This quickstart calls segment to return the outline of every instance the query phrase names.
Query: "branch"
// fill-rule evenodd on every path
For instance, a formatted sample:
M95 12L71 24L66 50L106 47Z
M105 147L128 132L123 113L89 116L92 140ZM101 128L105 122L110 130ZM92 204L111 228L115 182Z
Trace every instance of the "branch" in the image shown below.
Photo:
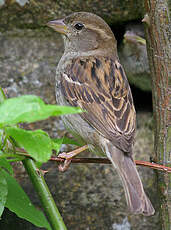
M170 62L171 58L171 53L170 44L171 33L170 29L171 21L169 9L169 0L144 0L144 4L146 13L148 15L144 20L146 24L145 28L146 32L147 50L151 74L153 106L154 128L154 157L156 161L168 166L171 167L170 157L171 149L171 114L170 110L171 106L171 66ZM171 178L170 174L157 173L157 178L156 176L157 183L158 207L160 215L160 223L162 226L158 227L163 230L167 230L171 229Z
M110 160L106 158L73 158L72 160L71 158L71 163L90 163L107 164L111 164ZM167 167L163 165L161 165L154 163L144 161L136 160L135 159L135 164L138 165L151 168L157 170L163 171L169 173L171 173L171 167ZM51 157L50 161L55 161L61 163L62 163L66 160L65 159L58 157Z
M89 163L106 164L111 164L110 160L106 158L72 158L71 161L71 163ZM163 172L171 173L171 167L169 167L162 165L145 161L135 160L135 164L138 165L151 168L156 170L165 171ZM59 163L64 163L65 159L64 158L56 157L52 157L51 156L50 161L55 161ZM17 151L21 153L27 153L24 149L20 148L16 148Z
M106 164L111 164L110 160L106 158L72 158L71 161L71 163L89 163ZM162 165L145 161L135 160L135 164L138 165L151 168L157 170L163 171L169 173L171 173L171 167L169 167ZM65 159L60 157L52 157L51 156L50 161L55 161L59 163L64 163ZM18 152L26 154L27 153L24 149L20 148L16 148L16 149Z

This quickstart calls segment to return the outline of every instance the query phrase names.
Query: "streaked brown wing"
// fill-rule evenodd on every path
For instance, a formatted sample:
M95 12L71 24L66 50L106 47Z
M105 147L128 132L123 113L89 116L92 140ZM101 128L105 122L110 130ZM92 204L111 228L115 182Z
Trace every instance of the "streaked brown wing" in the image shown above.
M88 112L80 114L85 120L99 132L108 139L113 142L114 145L125 152L131 152L133 139L134 139L135 123L135 110L129 85L122 67L117 60L115 61L108 58L101 59L91 57L87 58L78 58L73 60L72 64L67 67L65 72L62 77L61 86L66 99L71 105L81 107Z

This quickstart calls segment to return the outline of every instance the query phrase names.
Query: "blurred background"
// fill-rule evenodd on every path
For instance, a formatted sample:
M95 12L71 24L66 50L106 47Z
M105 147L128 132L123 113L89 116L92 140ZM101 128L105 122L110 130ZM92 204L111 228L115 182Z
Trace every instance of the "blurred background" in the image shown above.
M120 61L124 67L131 86L132 91L137 112L137 128L136 139L134 149L134 158L137 160L144 160L149 161L153 153L153 122L152 113L151 80L147 58L145 36L142 21L145 14L141 0L114 0L116 1L108 0L103 1L95 0L72 0L68 1L48 0L44 1L38 0L0 0L0 85L5 91L8 97L14 97L26 94L34 94L40 96L46 103L55 104L55 73L57 64L63 52L63 42L61 36L52 30L46 27L46 23L52 19L61 18L73 12L80 11L85 11L92 12L102 17L111 27L118 42L118 49ZM49 162L43 166L48 172L45 177L58 207L69 230L149 230L154 229L159 230L158 219L157 197L155 181L155 172L150 169L142 167L138 167L145 189L153 204L156 210L155 215L151 217L137 216L132 216L127 212L124 192L118 176L109 165L85 164L79 164L71 165L68 171L64 173L58 172L57 164ZM52 118L45 121L39 122L29 125L24 125L25 128L32 129L40 128L48 132L51 137L62 137L63 135L70 136L64 128L60 118ZM6 230L11 228L14 230L35 230L40 229L21 219L6 209L0 222L0 229ZM39 208L41 208L38 198L21 164L15 164L15 173L16 177L34 204ZM74 147L63 145L61 151L68 151ZM87 157L97 157L90 153L86 152L81 155Z

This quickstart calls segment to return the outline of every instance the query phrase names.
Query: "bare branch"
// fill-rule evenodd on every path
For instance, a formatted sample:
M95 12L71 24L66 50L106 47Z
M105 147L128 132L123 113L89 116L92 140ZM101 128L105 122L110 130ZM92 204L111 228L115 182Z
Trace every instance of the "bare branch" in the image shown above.
M72 160L71 158L71 163L89 163L106 164L111 164L110 160L106 158L73 158ZM144 161L136 160L135 161L136 165L138 165L151 168L154 169L163 171L169 173L171 173L171 167L167 167L163 165L161 165L154 163ZM53 157L49 160L57 162L62 163L66 160L65 159L58 157Z

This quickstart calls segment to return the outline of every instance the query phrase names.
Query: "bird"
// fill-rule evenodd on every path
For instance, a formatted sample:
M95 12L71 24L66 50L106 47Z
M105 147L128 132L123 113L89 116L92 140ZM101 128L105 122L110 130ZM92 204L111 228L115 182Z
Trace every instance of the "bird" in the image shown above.
M133 158L133 146L135 137L136 123L136 112L134 106L131 90L125 73L118 56L117 51L117 42L113 33L110 27L101 17L89 12L74 12L66 17L48 22L47 25L62 35L64 42L64 52L58 64L56 71L56 99L58 104L68 106L80 107L84 112L72 115L66 115L62 118L64 123L74 136L87 145L90 151L102 155L106 155L119 175L122 182L129 211L132 214L142 214L146 216L153 215L155 211L150 201L145 192Z

